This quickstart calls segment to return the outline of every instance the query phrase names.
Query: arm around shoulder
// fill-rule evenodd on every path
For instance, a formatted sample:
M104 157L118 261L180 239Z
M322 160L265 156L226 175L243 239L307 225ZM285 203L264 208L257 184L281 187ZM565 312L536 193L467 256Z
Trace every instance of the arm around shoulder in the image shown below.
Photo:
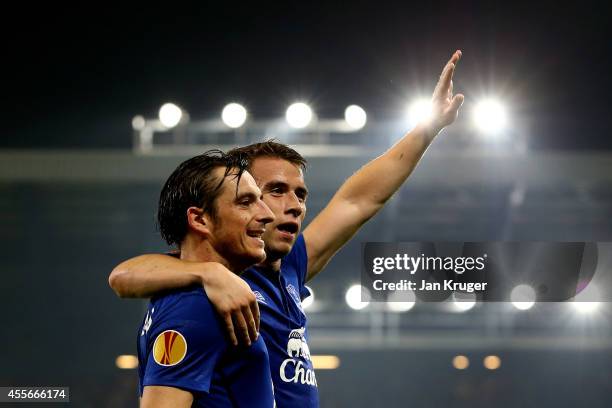
M171 256L160 254L147 254L128 259L115 267L109 277L109 284L118 296L124 298L144 298L153 296L169 290L181 288L196 284L203 284L202 272L202 263L182 261Z
M114 268L109 277L109 284L118 296L122 298L144 298L154 296L170 290L183 288L193 285L199 285L203 286L210 300L223 320L231 342L237 346L239 340L243 343L249 345L257 339L259 330L259 311L256 299L247 283L235 274L217 262L193 262L181 260L168 255L158 254L149 254L135 257L125 261Z

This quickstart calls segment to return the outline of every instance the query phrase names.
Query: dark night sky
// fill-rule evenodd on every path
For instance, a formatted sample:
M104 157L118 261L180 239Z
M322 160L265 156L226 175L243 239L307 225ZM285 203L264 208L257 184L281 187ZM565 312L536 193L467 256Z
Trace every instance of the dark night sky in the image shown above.
M412 3L286 1L275 5L265 2L252 2L247 7L231 1L213 7L181 5L175 2L140 6L57 7L40 10L39 6L4 15L5 22L17 23L2 28L4 48L6 118L0 147L25 148L120 148L131 146L131 117L139 113L151 117L167 99L181 104L197 119L218 115L224 104L234 100L243 102L255 117L279 117L296 97L311 101L320 117L341 117L345 105L357 102L378 120L395 116L416 91L430 91L442 66L455 48L465 53L456 75L455 89L466 94L467 103L488 91L502 96L510 104L512 116L531 121L535 147L612 149L612 126L610 100L612 71L610 17L603 2L576 2L571 7L552 2L524 5L498 5L465 1Z

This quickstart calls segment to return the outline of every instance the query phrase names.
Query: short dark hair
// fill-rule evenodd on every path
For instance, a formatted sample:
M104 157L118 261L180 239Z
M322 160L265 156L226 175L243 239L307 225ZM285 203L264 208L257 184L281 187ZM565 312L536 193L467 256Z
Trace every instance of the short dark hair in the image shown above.
M176 244L180 245L187 234L188 226L186 215L188 208L193 206L201 208L212 217L216 216L216 207L215 202L220 193L224 181L231 171L236 170L238 183L242 174L248 166L248 161L244 155L238 152L227 154L219 150L209 150L202 154L187 160L180 164L169 177L163 187L160 194L157 217L158 228L163 239L170 245ZM225 167L225 176L218 180L214 175L213 170L219 167Z
M283 159L295 165L299 166L302 170L306 170L307 161L301 154L287 145L271 140L267 140L267 141L256 143L241 147L235 148L229 151L228 154L241 154L245 156L248 161L250 166L256 158L263 157L270 157Z

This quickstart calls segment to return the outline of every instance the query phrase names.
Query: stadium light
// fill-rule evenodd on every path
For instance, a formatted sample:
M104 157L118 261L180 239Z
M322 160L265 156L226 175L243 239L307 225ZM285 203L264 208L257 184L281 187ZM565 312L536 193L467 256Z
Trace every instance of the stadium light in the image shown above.
M159 119L164 126L169 129L175 127L181 120L183 116L183 111L176 105L172 103L166 103L162 105L159 111Z
M410 104L408 108L407 115L408 122L410 127L414 127L419 123L429 117L431 114L432 105L429 99L422 98L416 100Z
M528 285L523 284L515 287L512 291L510 296L512 304L516 308L520 310L527 310L531 308L535 304L536 296L536 292L532 287Z
M312 306L313 302L314 304L315 297L314 292L310 287L306 286L305 287L309 292L310 294L311 295L302 300L301 305L302 303L302 308L305 310Z
M469 358L463 355L458 355L453 358L452 363L454 367L455 368L459 370L463 370L469 367Z
M316 370L330 370L337 369L340 365L340 357L333 355L312 355L311 360L313 364L313 368Z
M349 105L345 110L345 120L350 127L355 130L358 130L364 127L367 121L367 115L364 109L356 105Z
M369 291L364 287L358 284L354 284L346 291L345 298L346 302L350 308L356 310L360 310L365 308L369 305L370 295Z
M115 362L116 366L121 369L134 369L138 367L138 358L134 355L120 355L116 358Z
M572 305L575 309L577 311L581 313L591 313L598 309L601 303L592 299L599 299L599 292L597 288L593 285L589 285L574 298Z
M475 123L478 129L485 133L492 134L496 133L505 128L507 120L506 110L500 102L494 99L485 99L478 103L474 108L473 117Z
M462 293L458 294L454 292L452 296L453 298L452 307L454 312L465 312L471 310L475 306L476 302L476 295L473 293Z
M304 103L298 102L290 105L286 112L286 119L288 123L291 127L299 129L304 128L309 125L312 119L313 114L311 109L308 105Z
M394 292L388 297L386 305L388 310L392 312L398 312L396 313L405 312L411 310L414 306L416 301L416 297L413 291L409 290L408 291L398 292Z
M599 308L600 304L600 302L591 302L579 301L576 301L572 302L573 307L579 312L584 313L588 313L593 312Z
M501 359L497 356L493 355L489 355L484 358L483 363L484 367L490 370L494 370L498 369L501 365Z
M146 125L146 122L144 117L140 115L138 115L133 117L132 122L132 126L133 130L139 131L143 129Z
M223 121L228 127L233 128L238 128L242 126L245 122L247 117L247 112L245 108L241 105L237 103L230 103L224 107L221 116Z

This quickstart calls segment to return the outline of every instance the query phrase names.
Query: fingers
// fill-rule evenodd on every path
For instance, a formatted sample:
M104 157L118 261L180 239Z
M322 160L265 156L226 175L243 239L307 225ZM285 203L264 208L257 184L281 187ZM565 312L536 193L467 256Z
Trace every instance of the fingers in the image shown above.
M242 313L248 325L248 329L249 341L252 342L256 341L258 336L257 326L253 315L250 306L244 306L242 309Z
M457 64L457 62L461 59L462 55L462 54L461 50L457 50L453 55L450 60L453 64Z
M229 337L232 344L232 345L236 346L238 345L238 341L234 331L234 327L231 314L227 313L223 315L224 319L224 320L226 328L226 332L227 332Z
M458 111L462 104L464 100L464 95L458 93L451 101L448 107L444 112L441 123L443 128L453 123L456 119L458 115Z
M450 82L452 81L453 73L454 73L455 65L449 61L449 62L445 67L435 88L433 95L433 99L437 99L442 98L447 96L448 90L450 86Z
M454 112L456 112L460 107L463 103L464 99L464 95L462 94L457 94L452 100L449 109L449 111Z
M259 333L260 327L260 314L258 304L256 300L255 301L251 303L251 312L253 316L254 322L255 320L256 329L257 333Z
M234 323L236 337L244 344L250 346L251 344L249 333L249 328L247 323L242 313L239 311L231 315Z
M442 97L446 97L449 89L452 85L452 80L456 64L460 60L462 53L458 49L447 63L444 68L441 74L438 82L434 90L433 99L437 99Z
M260 318L258 306L255 300L253 304L245 306L231 313L224 314L223 317L225 324L226 330L229 336L231 342L234 346L238 346L239 342L250 346L252 342L256 341L259 335L259 322Z

